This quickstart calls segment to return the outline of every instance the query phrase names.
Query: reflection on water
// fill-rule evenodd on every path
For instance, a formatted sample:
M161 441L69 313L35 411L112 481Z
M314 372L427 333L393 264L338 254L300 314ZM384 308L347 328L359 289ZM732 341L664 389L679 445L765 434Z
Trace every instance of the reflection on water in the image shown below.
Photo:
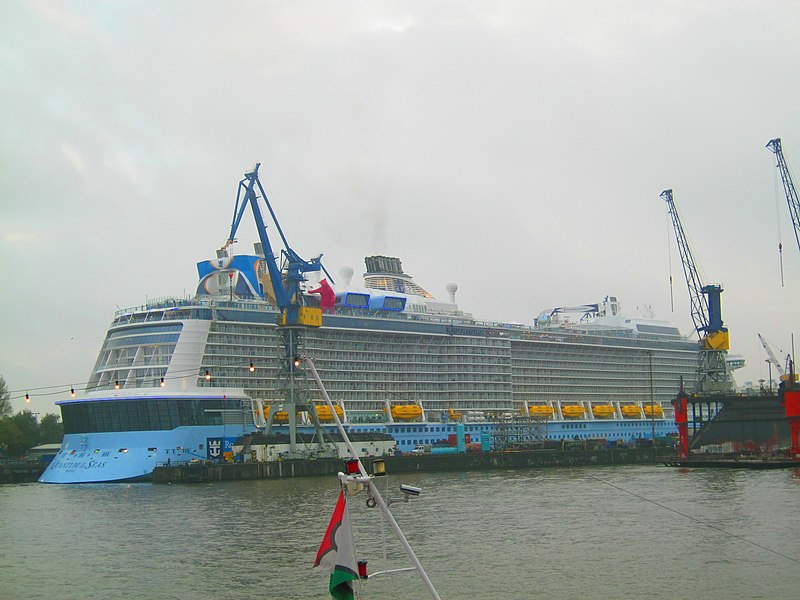
M800 471L679 470L656 466L617 467L404 475L401 481L424 488L420 497L391 508L443 598L796 598L800 549L797 520L800 509ZM0 598L176 598L327 598L327 575L310 569L338 494L336 478L157 486L148 484L61 486L36 484L0 486ZM382 524L377 509L368 509L358 496L351 506L358 557L369 560L370 571L407 566L401 547ZM362 584L362 598L427 598L425 589L413 572L381 577ZM389 476L387 496L396 496L401 477ZM787 559L739 538L791 557Z

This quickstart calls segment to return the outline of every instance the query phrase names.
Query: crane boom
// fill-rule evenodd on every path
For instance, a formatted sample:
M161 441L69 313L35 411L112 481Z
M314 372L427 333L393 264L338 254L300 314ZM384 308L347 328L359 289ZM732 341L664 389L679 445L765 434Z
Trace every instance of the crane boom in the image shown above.
M726 356L729 348L729 333L723 324L721 310L721 294L723 290L722 285L704 285L699 274L678 213L674 203L672 189L666 189L659 196L666 201L674 230L690 297L692 319L700 341L700 352L698 372L701 391L726 391L730 388L731 382Z
M676 236L677 244L689 293L691 317L698 335L702 337L702 332L706 331L708 324L708 300L703 293L703 285L697 269L678 213L673 200L673 192L671 188L663 191L660 195L666 202Z
M775 138L765 146L776 155L777 167L780 173L788 205L790 215L793 225L795 237L798 245L798 249L800 249L800 201L785 159L782 151L781 138Z
M784 372L783 368L767 342L759 332L758 336L760 341L768 356L769 361L776 369L779 375L779 376L783 376Z
M262 247L277 306L282 312L281 325L302 325L317 326L321 325L321 311L305 306L300 283L306 280L304 273L325 271L321 263L321 256L308 260L302 259L289 245L258 176L260 163L257 163L251 172L245 173L244 177L239 183L231 230L223 249L236 242L235 236L247 206L251 207L257 230ZM259 195L264 201L270 214L271 220L280 236L283 246L280 252L280 265L270 242L265 221L258 203Z

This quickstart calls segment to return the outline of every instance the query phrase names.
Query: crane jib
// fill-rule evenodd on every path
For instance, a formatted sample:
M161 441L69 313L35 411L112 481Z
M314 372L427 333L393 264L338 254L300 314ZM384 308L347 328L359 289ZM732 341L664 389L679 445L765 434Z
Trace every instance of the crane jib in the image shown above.
M305 306L300 283L306 280L305 273L323 271L320 256L310 260L303 260L289 245L258 176L260 163L257 163L252 171L246 174L239 184L230 234L225 247L233 243L246 208L250 206L264 254L264 258L277 305L282 314L280 321L282 325L300 325L321 326L321 312L318 308ZM280 264L269 238L264 217L258 203L259 191L267 207L272 222L280 237L283 246L280 252Z

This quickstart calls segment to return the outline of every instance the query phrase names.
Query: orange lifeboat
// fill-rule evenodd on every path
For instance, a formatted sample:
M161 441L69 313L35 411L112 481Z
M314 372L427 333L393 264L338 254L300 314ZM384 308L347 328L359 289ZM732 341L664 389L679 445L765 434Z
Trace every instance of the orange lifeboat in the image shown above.
M633 419L637 418L641 418L642 414L641 408L637 405L625 405L621 407L621 411L624 418Z
M528 410L531 417L548 419L553 417L554 411L553 407L549 405L545 404L539 405L529 405Z
M654 405L644 404L644 415L648 418L658 418L663 417L664 413L663 407L659 404L652 404Z
M571 405L562 405L561 410L564 418L574 419L578 418L582 418L585 414L585 410L583 406L575 404Z
M275 423L288 423L288 411L279 411L275 413L273 421ZM270 408L269 406L264 406L264 418L267 419L269 418Z
M317 417L320 422L330 422L334 421L330 408L326 405L315 405L314 410L316 411ZM334 411L340 421L343 419L343 409L338 405L334 405Z
M595 418L604 419L609 418L613 416L615 412L614 406L610 404L597 404L592 407L592 412Z
M456 421L461 420L463 416L461 412L458 412L454 409L449 407L448 412L448 418L451 420Z
M417 419L422 416L422 407L416 404L397 404L391 406L391 415L394 420L409 421Z

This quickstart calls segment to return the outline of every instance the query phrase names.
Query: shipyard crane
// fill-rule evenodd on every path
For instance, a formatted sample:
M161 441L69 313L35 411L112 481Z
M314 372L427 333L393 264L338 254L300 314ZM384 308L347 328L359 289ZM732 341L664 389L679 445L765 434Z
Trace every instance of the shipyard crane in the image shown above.
M780 173L789 209L790 216L793 224L794 232L798 247L800 250L800 201L785 159L783 153L780 138L775 138L765 146L776 155L777 167Z
M723 290L722 285L704 285L698 272L692 253L673 199L673 190L667 189L659 196L666 201L674 228L690 299L692 320L700 341L700 350L698 368L698 391L720 393L729 391L731 387L731 378L726 362L729 340L728 329L723 326L721 310L721 294Z
M321 326L321 311L316 307L308 306L300 286L301 282L306 281L305 273L322 271L330 277L321 264L321 255L310 260L302 259L289 245L258 176L260 163L257 163L252 171L245 174L239 185L230 233L222 249L226 249L237 241L235 236L247 206L251 206L264 255L272 291L271 297L275 299L278 308L281 312L279 325L288 325ZM280 254L280 265L269 240L267 229L258 201L260 192L283 244Z
M266 296L273 300L280 312L277 322L278 331L283 349L281 379L278 385L285 393L285 409L288 415L290 446L290 453L293 458L296 452L297 410L308 404L307 389L298 379L300 374L303 335L305 327L319 327L322 323L322 309L318 306L311 306L300 285L306 280L305 273L322 271L330 278L321 263L321 256L308 260L301 258L289 245L258 175L260 162L239 182L230 233L221 250L223 255L236 240L236 233L248 205L252 210L267 269L267 277L262 279ZM281 253L275 253L267 232L267 228L259 203L259 197L263 199L282 244ZM322 432L314 409L308 411L318 435L318 442L322 447ZM267 431L270 430L276 411L272 406L267 422Z
M772 364L776 369L779 376L784 376L784 371L782 366L773 352L771 348L768 344L764 337L759 333L758 336L760 341L768 356L768 362Z

